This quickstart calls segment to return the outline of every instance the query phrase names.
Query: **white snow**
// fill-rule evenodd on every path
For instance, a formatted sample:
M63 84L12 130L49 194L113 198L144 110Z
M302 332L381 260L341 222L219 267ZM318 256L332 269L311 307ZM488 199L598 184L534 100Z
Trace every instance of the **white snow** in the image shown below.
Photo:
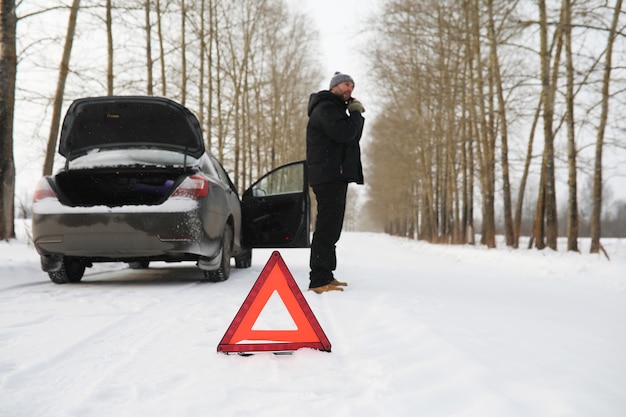
M108 167L112 166L116 167L140 165L159 166L190 166L198 164L199 160L191 156L182 153L160 149L132 148L124 149L107 149L103 151L99 149L92 149L84 155L73 160L69 164L69 169L88 169L96 167Z
M533 250L487 249L479 247L430 245L379 234L344 233L338 247L339 266L336 277L349 282L346 291L317 295L307 290L308 250L293 249L279 251L332 344L332 353L302 348L291 355L258 354L250 357L219 354L215 349L273 251L254 250L252 269L234 270L229 281L216 284L198 283L201 273L193 264L156 264L148 270L128 270L124 264L99 264L88 270L81 284L54 285L40 269L38 256L27 240L28 227L20 224L18 240L0 243L0 416L133 416L330 416L623 417L626 410L626 240L603 240L611 259L588 254L588 246L583 245L584 254ZM291 326L284 309L274 297L263 310L263 326Z
M101 205L85 207L78 206L74 207L67 206L61 203L56 197L46 198L33 203L33 208L36 213L43 214L61 214L76 215L101 213L112 214L139 213L182 213L192 211L198 207L198 201L189 198L183 197L172 196L159 205L128 205L112 207Z

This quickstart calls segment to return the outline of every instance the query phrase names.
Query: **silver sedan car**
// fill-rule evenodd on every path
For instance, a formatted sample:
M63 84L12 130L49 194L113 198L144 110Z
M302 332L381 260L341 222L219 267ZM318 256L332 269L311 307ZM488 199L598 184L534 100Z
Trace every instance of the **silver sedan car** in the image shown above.
M133 268L147 268L152 261L194 261L203 272L201 279L215 282L229 279L232 257L236 267L245 268L251 265L252 249L256 247L307 247L309 243L309 195L304 161L299 161L280 167L265 175L240 197L233 183L219 161L205 150L202 132L197 119L185 106L166 98L149 96L109 96L78 99L71 104L65 117L59 141L59 152L65 159L65 164L58 172L39 181L34 197L32 224L34 245L41 257L41 265L54 283L78 282L82 279L86 268L97 262L126 262Z

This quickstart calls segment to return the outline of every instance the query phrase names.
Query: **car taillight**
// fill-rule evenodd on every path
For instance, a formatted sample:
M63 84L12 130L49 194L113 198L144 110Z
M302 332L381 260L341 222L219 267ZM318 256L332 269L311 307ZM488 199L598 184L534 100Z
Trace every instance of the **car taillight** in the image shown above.
M46 178L41 178L38 183L34 192L33 198L33 202L37 202L49 198L57 198L52 189Z
M180 197L189 198L194 200L198 198L207 196L209 189L209 182L206 178L199 174L195 174L191 176L186 178L174 192L170 197Z

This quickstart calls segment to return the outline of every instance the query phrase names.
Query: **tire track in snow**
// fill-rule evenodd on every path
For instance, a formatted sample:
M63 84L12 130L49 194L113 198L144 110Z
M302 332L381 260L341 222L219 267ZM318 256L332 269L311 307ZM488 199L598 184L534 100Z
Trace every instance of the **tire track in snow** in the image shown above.
M15 291L13 296L26 298L19 308L32 309L38 303L46 304L48 311L51 307L57 310L52 314L41 316L41 320L25 322L14 321L14 327L21 327L20 333L25 333L23 328L29 328L28 333L34 334L40 332L53 337L55 332L62 338L75 330L80 336L74 335L71 342L58 341L57 351L46 357L34 358L32 362L18 370L9 363L0 364L0 371L5 375L0 381L3 392L12 394L0 407L1 414L12 409L11 402L23 404L31 401L53 404L56 397L64 397L62 393L80 392L96 395L101 384L108 380L116 379L118 374L141 356L143 351L186 318L184 308L205 302L215 295L216 288L213 284L197 282L199 271L194 268L188 269L131 271L127 270L101 275L104 279L94 282L87 281L77 285L53 286L34 294L25 288ZM82 320L76 320L76 314L90 309L83 304L94 302L97 298L96 291L101 292L102 303L96 302L93 313L87 313ZM63 329L64 318L70 318L72 323L84 322L80 329ZM2 330L0 342L9 340L13 333ZM77 401L74 407L80 407L82 401L68 394L67 399ZM117 300L114 295L120 291L124 291L123 301ZM103 326L94 332L90 326ZM68 410L68 404L63 404L61 410ZM21 348L18 340L13 348ZM24 392L28 393L28 398L21 398ZM71 304L81 304L74 309ZM154 281L155 275L161 281Z

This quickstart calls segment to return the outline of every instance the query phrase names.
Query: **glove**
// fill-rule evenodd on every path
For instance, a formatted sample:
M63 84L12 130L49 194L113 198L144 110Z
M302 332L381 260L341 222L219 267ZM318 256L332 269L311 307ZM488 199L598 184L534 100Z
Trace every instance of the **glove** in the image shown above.
M350 112L354 112L354 111L362 113L366 112L362 104L359 100L355 99L351 99L353 100L348 104L348 107L347 107Z

